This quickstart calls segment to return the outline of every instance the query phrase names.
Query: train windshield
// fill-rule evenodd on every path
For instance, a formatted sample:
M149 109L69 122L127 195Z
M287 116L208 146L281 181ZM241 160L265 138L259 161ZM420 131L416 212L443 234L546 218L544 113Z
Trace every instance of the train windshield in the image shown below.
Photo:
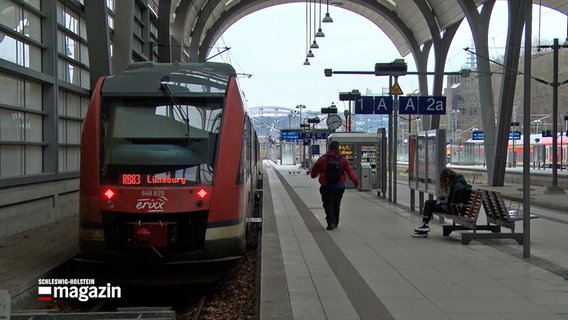
M153 99L146 98L142 99L112 98L105 99L101 113L101 183L106 184L153 186L176 186L198 184L212 184L222 115L223 97L194 98L172 99L167 98Z

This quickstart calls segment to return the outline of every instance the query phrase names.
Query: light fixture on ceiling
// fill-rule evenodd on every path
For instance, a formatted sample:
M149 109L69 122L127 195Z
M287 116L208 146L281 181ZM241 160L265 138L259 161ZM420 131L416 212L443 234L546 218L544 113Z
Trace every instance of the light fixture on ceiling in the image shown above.
M314 36L317 37L325 37L325 35L322 30L321 25L322 21L321 12L322 0L319 0L319 17L318 19L319 23L319 27L317 31ZM315 27L314 30L315 32Z
M311 43L310 48L313 49L318 49L319 47L319 46L314 38L312 45Z
M322 22L327 23L332 23L333 21L333 20L330 15L329 12L329 0L327 0L327 11L324 18L323 18Z
M304 65L310 65L308 58L314 57L313 53L310 48L310 50L307 49L311 46L309 46L309 40L311 37L311 7L309 1L306 1L306 6L305 19L306 23L305 38L305 46L307 54L306 53L306 58L303 64Z

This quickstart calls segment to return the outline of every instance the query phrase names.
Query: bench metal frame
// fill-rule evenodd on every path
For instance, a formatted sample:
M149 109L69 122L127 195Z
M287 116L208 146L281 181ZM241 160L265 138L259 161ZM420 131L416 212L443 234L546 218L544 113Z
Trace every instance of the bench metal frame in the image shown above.
M450 204L453 214L443 212L433 212L438 216L452 220L452 224L443 224L443 236L449 236L453 231L472 230L470 233L461 233L462 238L461 241L465 246L475 239L494 238L499 236L501 230L499 225L491 224L489 222L485 225L478 225L477 222L484 197L485 192L482 190L476 190L472 192L470 200L467 204L458 204L454 203ZM467 208L463 215L455 214L459 211L457 209L463 207ZM491 231L491 233L478 233L477 230L484 230Z
M510 238L516 240L521 246L523 243L523 233L515 233L515 222L524 220L522 213L517 210L511 210L507 206L501 193L496 191L484 190L485 196L484 194L483 204L487 217L487 221L492 224L504 227L510 229L512 233L504 233L494 238ZM539 216L531 213L530 217L531 219L538 218Z

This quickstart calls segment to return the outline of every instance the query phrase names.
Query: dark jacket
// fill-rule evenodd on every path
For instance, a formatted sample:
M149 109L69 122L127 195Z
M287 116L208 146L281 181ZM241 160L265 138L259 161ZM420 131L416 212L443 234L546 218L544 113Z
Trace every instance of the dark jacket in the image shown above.
M445 203L444 204L447 211L447 204L456 203L464 203L468 200L456 199L462 197L461 189L467 189L471 190L471 185L468 184L465 178L462 174L456 174L454 178L450 184L449 189Z
M356 175L352 169L348 161L345 157L341 157L340 164L341 170L341 174L338 182L336 185L341 186L345 185L346 175L353 181L355 187L358 187L359 181ZM311 173L311 177L315 178L319 176L319 183L322 185L328 185L325 175L327 166L327 159L325 156L321 156L316 162L312 168ZM327 151L325 154L334 159L339 158L340 154L338 150L333 149Z

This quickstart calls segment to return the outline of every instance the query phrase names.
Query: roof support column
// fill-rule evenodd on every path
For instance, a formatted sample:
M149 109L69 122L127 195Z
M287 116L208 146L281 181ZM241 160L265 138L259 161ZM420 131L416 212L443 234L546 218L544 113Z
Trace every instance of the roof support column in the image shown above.
M110 75L112 72L110 49L110 41L108 25L106 0L91 0L89 1L85 1L84 8L86 17L87 37L89 45L88 49L90 73L90 80L91 88L94 88L98 80L101 76Z
M132 39L133 35L134 13L135 0L122 0L115 2L115 24L120 21L120 28L114 28L113 54L112 61L114 72L119 72L125 69L132 60Z
M184 49L184 39L186 35L191 36L190 31L187 32L185 31L188 24L187 19L192 1L181 1L175 11L176 15L175 19L171 27L171 62L185 62L185 58L183 53Z
M171 0L159 0L158 15L158 24L157 28L158 34L158 44L157 42L158 50L158 61L163 63L167 63L171 62L171 56L170 33L170 22Z
M435 55L435 64L434 69L435 72L433 84L433 90L432 94L435 96L440 96L443 94L444 72L446 64L446 60L449 50L451 44L459 26L462 20L447 28L442 38L438 41L434 41ZM440 115L432 115L430 121L430 129L438 129L440 124Z
M488 0L483 6L480 13L472 1L457 0L465 14L470 26L476 49L476 53L478 58L478 73L479 93L482 112L482 121L485 138L484 143L487 167L487 181L490 185L495 172L495 118L490 63L488 59L489 55L488 44L488 31L491 14L496 0Z
M511 123L518 66L520 53L522 33L525 20L525 12L524 7L515 2L514 5L510 0L508 3L508 30L505 55L504 58L504 74L502 78L500 102L499 106L498 119L497 134L495 138L495 173L490 184L494 186L503 186L507 161L508 140Z
M430 51L432 48L432 40L423 45L422 50L414 50L413 53L414 58L418 74L419 91L421 96L426 96L429 94L428 89L428 77L427 72L428 62L428 58ZM431 116L427 115L422 115L421 117L422 127L425 131L431 129L431 122L430 120Z

